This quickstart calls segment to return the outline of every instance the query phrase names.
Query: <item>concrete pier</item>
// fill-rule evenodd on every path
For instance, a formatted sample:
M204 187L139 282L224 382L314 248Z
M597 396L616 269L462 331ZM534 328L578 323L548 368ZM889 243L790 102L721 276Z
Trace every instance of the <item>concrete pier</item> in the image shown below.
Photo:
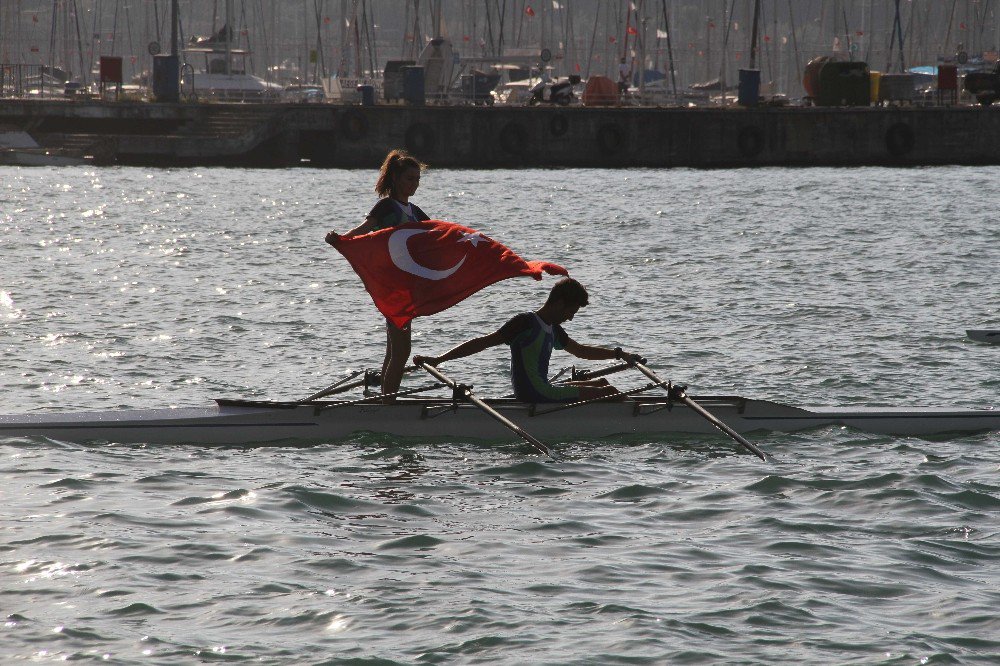
M389 148L404 147L436 167L487 168L548 167L686 167L817 166L979 164L1000 164L1000 108L969 107L759 108L633 108L418 106L348 106L324 104L183 104L0 99L0 123L25 129L42 145L61 148L74 147L103 164L155 166L224 165L250 167L302 166L368 169L378 165Z

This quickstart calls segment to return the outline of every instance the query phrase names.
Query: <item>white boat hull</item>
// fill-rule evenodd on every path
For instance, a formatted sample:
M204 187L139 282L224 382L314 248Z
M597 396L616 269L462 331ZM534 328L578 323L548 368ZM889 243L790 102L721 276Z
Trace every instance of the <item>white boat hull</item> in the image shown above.
M15 437L42 437L78 443L97 441L152 444L257 445L272 443L316 443L342 440L359 433L377 433L389 436L461 440L516 440L516 436L474 406L465 403L454 407L447 401L402 400L393 405L370 404L330 407L318 403L305 405L224 401L214 407L16 415L0 416L0 439ZM791 432L827 426L843 426L874 433L922 436L1000 430L1000 410L931 408L918 409L794 407L766 401L737 398L697 398L700 404L741 434L763 431ZM619 436L659 436L677 433L721 435L710 423L684 405L653 402L593 404L546 414L533 412L529 406L511 402L496 402L493 407L542 441L551 442Z
M249 101L278 100L282 95L284 90L282 86L264 80L248 74L218 74L196 73L181 80L181 92L192 92L200 98L207 98L225 101Z

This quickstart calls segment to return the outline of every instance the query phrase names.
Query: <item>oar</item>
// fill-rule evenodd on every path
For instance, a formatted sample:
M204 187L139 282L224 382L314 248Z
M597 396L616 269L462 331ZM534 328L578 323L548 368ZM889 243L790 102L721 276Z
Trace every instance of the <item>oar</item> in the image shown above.
M762 459L767 461L767 454L709 412L690 398L682 388L674 386L670 386L670 396L681 401L735 441ZM651 380L658 383L662 387L668 387L669 384L661 379L642 363L635 361L628 361L634 367Z
M399 391L387 394L378 394L358 399L338 402L326 403L316 407L316 411L320 412L332 409L349 406L363 404L379 403L387 398L393 398L411 395L441 388L446 385L442 383L437 383L432 385L404 390Z
M618 391L614 393L584 400L568 403L560 403L558 406L540 411L534 411L530 416L535 417L600 402L605 402L614 400L620 397L626 398L635 395L648 391L652 389L661 387L660 383L651 383L644 386L624 391Z
M327 395L348 390L364 384L364 380L343 386L342 385L366 371L360 370L354 372L350 375L338 381L324 389L310 396L299 401L301 403L311 402L319 399Z
M340 393L357 388L365 386L366 379L364 378L345 384L345 383L366 371L355 371L355 372L324 389L308 397L298 401L300 403L306 403L311 402L332 394ZM406 366L403 371L404 375L415 370L418 366Z
M454 391L462 395L466 399L474 404L494 419L509 429L530 444L540 452L546 454L555 461L556 457L550 448L524 430L519 426L504 416L473 394L470 387L459 384L439 371L436 367L427 363L420 363L421 367L436 379L450 387Z
M615 364L606 367L588 371L573 372L571 381L577 381L595 379L619 372L631 366L626 362ZM641 362L645 362L644 358Z

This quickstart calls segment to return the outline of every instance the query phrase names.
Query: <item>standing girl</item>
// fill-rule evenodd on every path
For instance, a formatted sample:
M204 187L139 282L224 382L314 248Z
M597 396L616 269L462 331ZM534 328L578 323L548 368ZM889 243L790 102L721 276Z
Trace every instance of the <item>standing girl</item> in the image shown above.
M411 221L424 221L430 219L421 209L409 200L419 186L421 174L428 166L406 152L398 149L388 153L381 167L375 189L380 198L361 224L342 236L348 238L395 226ZM387 346L382 369L382 394L388 394L397 392L411 351L411 327L399 328L387 320ZM325 239L331 245L335 244L338 235L331 231Z

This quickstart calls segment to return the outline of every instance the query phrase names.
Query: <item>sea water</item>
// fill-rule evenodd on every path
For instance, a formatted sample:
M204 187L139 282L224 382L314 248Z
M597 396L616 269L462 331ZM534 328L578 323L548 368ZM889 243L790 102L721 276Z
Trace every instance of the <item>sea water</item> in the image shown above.
M0 660L11 661L390 663L994 663L1000 659L1000 433L914 439L828 428L802 433L752 436L775 460L764 464L717 435L552 442L563 458L549 463L524 445L400 440L370 434L308 448L76 445L41 439L0 438ZM529 259L559 262L590 289L591 303L565 326L573 339L642 353L657 372L703 394L735 394L799 404L1000 407L1000 348L967 341L966 328L1000 328L998 167L916 169L604 170L428 171L414 199L428 214L479 229ZM355 370L380 366L385 325L345 261L322 240L327 231L353 228L374 203L375 171L109 168L0 169L0 413L207 405L216 397L302 398ZM414 322L414 353L437 354L540 305L554 279L501 281L446 312ZM441 367L485 396L507 392L509 376L504 348ZM610 377L622 389L645 383L627 373ZM553 370L574 363L557 352Z

